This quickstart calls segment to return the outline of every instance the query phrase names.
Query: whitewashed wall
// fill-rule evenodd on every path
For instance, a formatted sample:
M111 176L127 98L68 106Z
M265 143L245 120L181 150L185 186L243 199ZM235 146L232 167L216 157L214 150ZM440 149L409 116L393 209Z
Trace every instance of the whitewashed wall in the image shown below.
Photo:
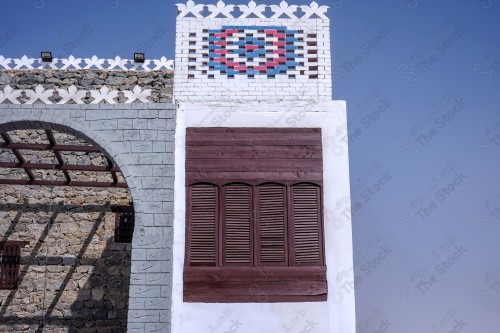
M261 100L269 102L297 100L330 100L332 92L330 42L330 35L329 21L324 19L307 19L303 20L280 18L200 18L184 17L177 20L176 44L175 77L174 93L178 101L193 102L221 100L236 101L250 101ZM295 58L304 65L286 71L286 74L279 74L270 79L265 75L261 74L249 79L246 75L240 74L230 78L219 70L209 70L208 59L204 54L208 54L208 41L210 31L220 29L225 26L233 26L243 28L255 26L263 27L268 26L281 26L293 31L302 31L295 36L305 39L301 42L295 42L304 49L294 51L299 58ZM245 57L237 59L246 64L250 63ZM251 33L255 36L264 38L265 34ZM288 74L296 75L291 79ZM273 45L265 49L274 49ZM316 45L309 45L312 41ZM314 50L315 54L308 54Z
M340 297L335 288L335 280L341 271L348 267L352 267L352 243L351 220L345 210L350 210L349 168L347 143L340 140L347 132L345 101L330 101L315 103L290 103L270 104L266 103L232 104L180 104L177 112L175 166L173 273L172 314L172 332L180 333L205 332L273 333L306 332L329 333L355 333L355 322L354 293ZM318 127L322 129L324 174L324 200L325 246L329 293L327 302L291 303L184 303L182 297L182 276L184 261L185 237L185 135L187 127Z

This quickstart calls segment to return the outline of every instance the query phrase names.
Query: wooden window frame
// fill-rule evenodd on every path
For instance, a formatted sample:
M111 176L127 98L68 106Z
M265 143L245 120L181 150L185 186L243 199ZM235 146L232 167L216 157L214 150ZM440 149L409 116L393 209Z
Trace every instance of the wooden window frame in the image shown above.
M132 211L127 211L125 212L116 212L115 219L114 243L131 243L132 241L135 223L135 213ZM131 224L125 227L122 220L130 217L132 221Z
M187 137L186 186L186 240L184 274L184 301L189 302L306 302L327 300L327 287L324 249L321 133L320 129L271 129L205 128L203 129L188 129ZM250 186L250 205L252 213L250 215L250 262L246 264L224 263L225 195L227 186L232 184L244 184ZM192 186L203 184L214 186L215 217L213 222L215 226L215 263L210 265L191 265L191 226ZM261 257L260 194L261 185L276 184L284 187L283 204L285 262L281 263L263 262ZM317 205L316 224L317 246L311 246L319 252L317 261L300 263L295 259L294 206L292 193L295 185L308 184L317 188ZM270 156L279 155L283 160L277 161L270 157L259 159L257 149L262 149L271 152ZM245 162L237 161L240 149L245 158L253 158L247 166L240 166ZM210 151L205 146L210 145L210 135L217 146ZM214 160L226 155L232 156L233 160ZM281 173L279 162L287 162ZM199 155L200 161L192 160ZM218 169L225 164L227 169ZM255 134L256 140L250 136ZM307 240L308 235L302 234ZM269 165L269 171L264 170Z
M10 290L17 289L19 281L22 251L22 247L30 243L26 241L5 241L0 243L0 290ZM11 247L7 250L5 249Z

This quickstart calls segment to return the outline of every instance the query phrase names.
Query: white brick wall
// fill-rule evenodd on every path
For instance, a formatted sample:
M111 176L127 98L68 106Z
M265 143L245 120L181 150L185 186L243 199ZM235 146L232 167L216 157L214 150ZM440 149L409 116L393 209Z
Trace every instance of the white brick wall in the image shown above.
M329 20L317 18L304 19L238 18L206 18L178 17L177 20L174 98L180 102L229 101L290 101L297 100L322 101L331 100L332 91L331 78L331 61L329 27ZM299 31L296 35L304 40L294 42L295 46L304 47L293 52L298 56L297 61L303 63L294 69L288 69L286 73L276 74L273 79L264 74L256 74L252 79L243 74L237 74L232 78L216 69L210 69L208 56L203 56L209 54L208 44L209 30L219 30L224 26L250 27L283 26L288 30ZM254 32L252 36L264 38L265 34L259 33L254 29L247 29ZM231 40L236 40L247 33L235 33ZM229 57L235 56L231 53L235 47L228 45ZM266 50L274 50L277 46L266 46ZM246 56L236 59L247 63ZM288 76L295 75L294 79Z

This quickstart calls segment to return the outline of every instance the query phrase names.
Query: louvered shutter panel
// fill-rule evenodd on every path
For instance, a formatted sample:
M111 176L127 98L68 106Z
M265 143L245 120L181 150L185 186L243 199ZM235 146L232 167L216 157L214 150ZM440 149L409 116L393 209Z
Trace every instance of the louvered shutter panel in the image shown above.
M326 301L328 292L324 254L321 197L321 185L323 181L322 147L321 128L209 128L186 128L186 212L186 255L183 276L183 286L184 302L297 302Z
M278 184L264 184L259 187L259 204L258 208L259 224L259 245L260 249L256 249L259 253L260 263L266 265L283 265L287 264L287 235L285 206L286 190L285 186Z
M295 265L320 265L322 261L321 220L320 201L320 187L313 184L296 184L292 188L293 233L294 248L293 249Z
M240 265L247 266L253 262L252 245L253 234L251 222L252 202L252 190L251 186L244 184L229 184L224 187L223 217L222 218L223 223L224 243L223 255L225 264L234 265Z
M216 260L217 200L217 187L210 184L196 184L189 187L189 195L190 205L188 209L189 233L189 254L188 256L190 265L198 265L215 266Z
M4 246L0 249L0 289L12 289L16 287L18 282L20 265L20 254L21 250L19 245L15 244L7 244L2 245Z

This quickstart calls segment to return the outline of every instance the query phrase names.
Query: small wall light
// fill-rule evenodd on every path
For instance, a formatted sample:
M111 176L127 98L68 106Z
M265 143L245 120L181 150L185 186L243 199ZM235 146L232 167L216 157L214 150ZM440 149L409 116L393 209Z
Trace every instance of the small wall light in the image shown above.
M134 53L134 62L139 63L144 63L145 61L145 54L143 53Z
M52 54L51 52L43 51L42 53L41 51L41 56L42 62L52 62L53 59Z

